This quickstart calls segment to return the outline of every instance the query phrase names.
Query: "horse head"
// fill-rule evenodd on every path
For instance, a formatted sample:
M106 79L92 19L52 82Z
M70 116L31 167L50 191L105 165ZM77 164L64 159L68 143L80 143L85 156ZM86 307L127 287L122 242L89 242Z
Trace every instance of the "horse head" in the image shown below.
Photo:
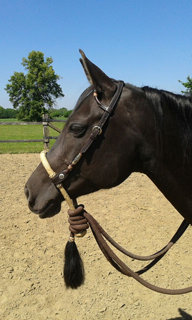
M145 162L150 160L152 152L151 143L151 130L146 129L146 124L143 120L144 116L151 119L148 115L151 111L148 103L142 90L130 85L125 85L110 115L102 128L102 132L86 151L67 177L62 183L72 199L94 192L100 189L113 187L119 184L134 171L141 170L140 166L141 162ZM73 112L66 123L60 135L52 148L47 154L48 161L53 170L58 173L68 168L76 156L89 139L94 128L98 127L98 123L112 100L118 89L118 81L113 80L107 76L104 72L90 61L80 49L81 57L80 62L91 85L81 94L78 100ZM25 188L25 193L27 197L30 210L44 218L57 214L60 210L63 197L49 178L41 162L27 182ZM148 127L153 127L153 121L148 119ZM144 144L143 133L145 131L145 146Z

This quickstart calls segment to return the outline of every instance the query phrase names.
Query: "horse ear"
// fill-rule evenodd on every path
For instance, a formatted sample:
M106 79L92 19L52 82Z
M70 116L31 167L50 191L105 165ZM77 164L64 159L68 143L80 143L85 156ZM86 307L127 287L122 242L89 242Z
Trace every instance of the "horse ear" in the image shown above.
M87 58L82 50L79 50L82 57L82 59L80 59L80 61L82 65L89 82L90 82L98 93L104 94L106 98L110 98L114 93L116 90L116 86L112 80L99 68L94 64Z

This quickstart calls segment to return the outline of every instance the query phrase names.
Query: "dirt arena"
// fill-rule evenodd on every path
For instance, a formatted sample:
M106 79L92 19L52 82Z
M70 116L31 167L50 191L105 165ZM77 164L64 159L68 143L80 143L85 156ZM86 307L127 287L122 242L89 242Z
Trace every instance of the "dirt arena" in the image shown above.
M24 155L0 155L1 172L0 193L0 237L1 241L0 286L0 319L13 320L18 319L29 320L89 320L107 319L114 320L118 319L127 320L131 319L171 320L192 319L192 293L179 296L169 296L150 291L142 286L134 280L119 273L108 263L98 247L90 230L84 238L76 240L85 265L86 279L85 284L77 290L66 289L63 280L63 251L68 238L67 205L63 204L61 213L53 218L43 220L29 211L23 192L24 184L39 162L39 154L26 154ZM148 178L141 174L134 174L119 187L107 191L102 190L94 194L79 198L79 203L84 203L86 210L91 213L114 239L129 250L139 254L150 254L163 247L173 235L182 220L182 218L156 188ZM192 248L191 244L192 236L192 228L190 227L180 241L159 263L155 268L142 277L154 284L169 288L180 288L192 285ZM128 258L123 258L135 271L144 264Z

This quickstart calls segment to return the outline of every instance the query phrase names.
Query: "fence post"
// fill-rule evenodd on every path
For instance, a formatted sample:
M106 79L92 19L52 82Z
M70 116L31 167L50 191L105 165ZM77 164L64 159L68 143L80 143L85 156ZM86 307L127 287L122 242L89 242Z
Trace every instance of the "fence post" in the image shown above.
M48 114L44 114L42 115L43 121L43 135L44 145L44 149L47 150L49 149L49 134L48 119L49 121L48 116Z

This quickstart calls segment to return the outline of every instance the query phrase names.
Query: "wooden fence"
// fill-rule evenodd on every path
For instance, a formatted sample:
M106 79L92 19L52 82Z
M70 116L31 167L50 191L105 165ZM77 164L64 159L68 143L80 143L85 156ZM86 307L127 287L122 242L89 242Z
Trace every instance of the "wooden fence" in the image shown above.
M43 117L43 121L41 122L0 122L0 125L43 125L43 139L32 139L14 140L0 140L0 143L8 143L15 142L13 143L26 142L43 142L44 144L44 149L49 149L49 145L50 139L57 139L57 137L49 136L49 127L58 132L61 133L62 130L51 123L54 122L66 122L66 120L62 120L50 119L48 116L48 114L43 114L42 119Z

